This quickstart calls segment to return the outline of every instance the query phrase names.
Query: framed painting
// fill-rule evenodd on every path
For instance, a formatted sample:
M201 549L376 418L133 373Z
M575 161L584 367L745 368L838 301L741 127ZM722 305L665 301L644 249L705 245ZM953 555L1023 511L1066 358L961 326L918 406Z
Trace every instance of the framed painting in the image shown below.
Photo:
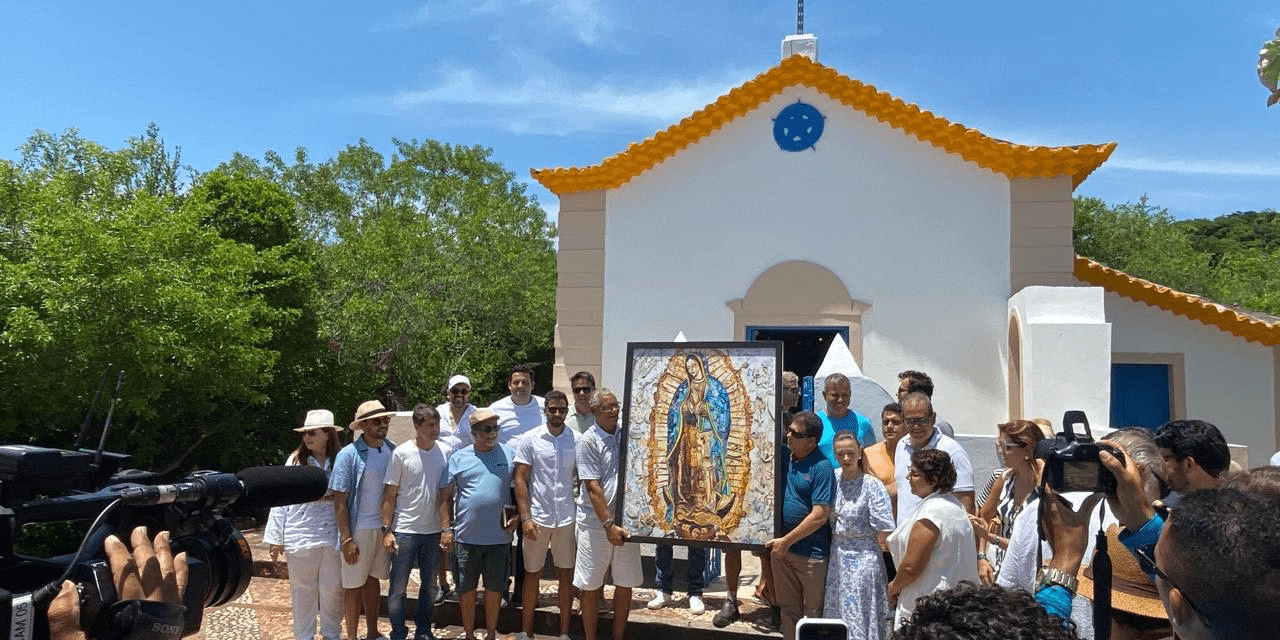
M758 549L774 536L781 526L778 505L783 483L777 467L782 445L778 438L783 344L779 342L629 343L623 406L616 521L638 542L670 542L684 545Z

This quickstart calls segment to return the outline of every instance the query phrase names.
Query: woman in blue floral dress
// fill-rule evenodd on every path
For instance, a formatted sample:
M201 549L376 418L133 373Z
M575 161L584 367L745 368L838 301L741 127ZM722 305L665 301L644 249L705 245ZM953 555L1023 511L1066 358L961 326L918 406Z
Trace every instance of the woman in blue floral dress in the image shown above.
M847 624L849 640L886 640L890 635L892 616L886 589L887 579L879 543L879 533L892 531L895 524L888 492L877 478L866 473L866 461L855 435L847 430L835 434L833 445L840 468L837 472L836 494L830 517L833 535L825 592L824 615L829 618L840 618Z

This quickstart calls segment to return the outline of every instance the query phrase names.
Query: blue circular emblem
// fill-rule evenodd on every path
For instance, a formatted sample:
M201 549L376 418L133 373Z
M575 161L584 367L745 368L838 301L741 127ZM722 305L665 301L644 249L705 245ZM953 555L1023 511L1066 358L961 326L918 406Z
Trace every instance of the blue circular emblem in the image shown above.
M773 135L780 148L787 151L796 152L812 148L822 135L824 126L824 117L816 108L803 102L798 101L783 109L774 120Z

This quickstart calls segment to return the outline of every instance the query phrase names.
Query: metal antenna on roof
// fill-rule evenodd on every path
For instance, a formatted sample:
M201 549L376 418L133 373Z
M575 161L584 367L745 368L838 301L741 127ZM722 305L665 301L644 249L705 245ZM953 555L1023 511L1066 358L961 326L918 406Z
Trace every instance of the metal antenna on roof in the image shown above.
M797 34L804 34L804 0L797 0Z

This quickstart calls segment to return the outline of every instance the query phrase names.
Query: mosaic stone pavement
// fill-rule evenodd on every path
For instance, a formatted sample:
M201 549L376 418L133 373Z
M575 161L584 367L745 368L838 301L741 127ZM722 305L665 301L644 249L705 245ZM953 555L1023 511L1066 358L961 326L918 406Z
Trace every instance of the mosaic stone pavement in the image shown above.
M238 599L222 607L205 610L201 632L188 637L198 640L292 640L291 624L292 616L286 570L283 562L271 563L259 529L243 531L253 550L254 577L245 593ZM740 620L723 629L714 628L710 620L724 603L724 582L719 579L705 590L706 612L696 617L689 612L684 594L677 592L675 602L658 611L648 610L645 605L655 592L650 588L638 588L633 591L627 637L648 638L661 633L666 640L698 639L705 640L726 640L745 637L778 638L781 634L763 634L750 624L767 616L768 609L755 603L752 598L759 571L758 564L750 554L744 554L743 583L739 588ZM556 620L556 582L543 579L541 583L538 616ZM519 630L520 609L507 607L500 613L499 638L511 639ZM460 626L444 626L435 628L435 634L443 640L456 640L466 637ZM437 619L457 621L456 599L452 595L438 610ZM419 584L416 570L411 576L408 597L416 598ZM390 632L390 624L384 612L378 629L385 635ZM600 619L602 633L606 633L611 615L603 612ZM581 638L580 624L575 614L573 638ZM358 632L361 640L367 638L367 629L362 619ZM605 597L611 601L613 595L611 587L605 586ZM539 635L538 639L554 640L555 636ZM677 588L683 581L677 577Z

